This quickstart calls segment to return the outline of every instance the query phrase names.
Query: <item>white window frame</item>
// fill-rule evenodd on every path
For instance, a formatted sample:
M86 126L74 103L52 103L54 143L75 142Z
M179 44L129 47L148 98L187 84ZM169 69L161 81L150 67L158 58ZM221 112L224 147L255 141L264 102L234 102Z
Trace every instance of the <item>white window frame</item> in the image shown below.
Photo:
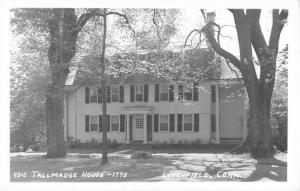
M110 128L111 132L120 132L120 115L111 115L110 118ZM113 117L116 116L118 117L118 130L113 130L112 126L113 128Z
M193 114L185 113L187 114L183 114L183 132L194 132L194 115ZM192 123L191 121L192 126L191 130L185 130L185 115L191 115L192 117L191 116Z
M169 115L167 114L159 114L159 132L169 132L170 128L170 126ZM165 130L161 131L161 117L162 115L167 116L167 118L168 130L164 131Z
M99 132L99 116L95 115L90 115L89 119L90 117L89 124L89 132L93 132L91 133L95 132ZM97 121L96 119L97 123L96 121L97 126L97 130L92 130L92 126L91 128L92 124L92 117L96 117Z
M169 84L160 84L159 87L159 101L164 102L170 101L169 100ZM161 98L162 90L162 86L165 85L167 86L167 93L166 91L167 95L167 99L166 100L162 100Z
M179 101L192 101L194 100L194 96L193 98L194 95L194 92L192 91L194 91L192 87L191 94L191 100L187 100L185 95L187 87L185 85L181 84L178 84L177 89L177 94L179 97L179 86L183 85L181 86L183 86L183 98L180 100L179 98Z
M99 97L98 92L98 87L91 87L90 90L89 99L89 103L98 103L98 95ZM92 91L96 91L96 102L92 102L92 97L91 99L92 95Z
M144 102L144 84L136 84L135 87L135 102ZM142 100L140 101L141 100L137 100L137 87L140 86L142 87Z
M121 100L119 100L120 98L120 94L119 89L120 89L118 85L113 85L109 88L111 89L110 92L111 96L110 94L111 99L111 103L117 103ZM117 101L113 101L113 90L112 92L113 88L117 88Z

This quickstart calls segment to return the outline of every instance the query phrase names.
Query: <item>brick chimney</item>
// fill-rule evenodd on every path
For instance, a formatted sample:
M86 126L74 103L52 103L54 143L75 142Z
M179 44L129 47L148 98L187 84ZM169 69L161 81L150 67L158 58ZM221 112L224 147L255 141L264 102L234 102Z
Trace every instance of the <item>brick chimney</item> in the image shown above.
M207 18L206 23L213 22L215 22L216 14L215 12L207 12L206 15Z

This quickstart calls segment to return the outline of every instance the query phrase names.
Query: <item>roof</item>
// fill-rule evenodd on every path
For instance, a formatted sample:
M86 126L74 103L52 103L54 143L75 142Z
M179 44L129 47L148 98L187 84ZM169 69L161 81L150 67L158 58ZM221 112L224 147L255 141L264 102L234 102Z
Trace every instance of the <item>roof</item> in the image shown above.
M110 63L107 69L110 83L129 83L138 82L140 83L149 82L168 81L173 74L177 80L183 76L190 75L199 75L204 76L203 79L208 80L217 80L236 79L241 77L240 73L238 73L238 77L227 65L220 57L215 57L213 52L213 59L212 56L212 52L207 49L194 49L186 51L185 53L167 51L162 54L154 51L142 54L136 54L132 53L128 54L120 54L112 56L109 60L105 61ZM70 72L67 77L65 82L65 86L95 84L100 84L100 75L99 58L86 57L79 65L81 67L70 67ZM160 62L156 61L160 59ZM209 62L213 60L213 63ZM210 66L214 64L214 67ZM168 67L164 66L168 65Z

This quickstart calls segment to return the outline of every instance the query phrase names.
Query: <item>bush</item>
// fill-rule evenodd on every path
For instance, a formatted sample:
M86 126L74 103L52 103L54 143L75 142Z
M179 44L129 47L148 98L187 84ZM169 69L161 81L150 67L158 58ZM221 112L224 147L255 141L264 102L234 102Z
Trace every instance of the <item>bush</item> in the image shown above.
M41 146L38 144L34 144L36 145L32 145L29 147L33 150L31 151L40 151L41 150Z
M82 146L82 144L80 140L78 139L74 139L76 140L72 140L70 143L70 147L73 148L81 148Z
M109 148L118 148L119 144L118 144L117 140L114 139L112 143L109 143L108 147L109 145Z

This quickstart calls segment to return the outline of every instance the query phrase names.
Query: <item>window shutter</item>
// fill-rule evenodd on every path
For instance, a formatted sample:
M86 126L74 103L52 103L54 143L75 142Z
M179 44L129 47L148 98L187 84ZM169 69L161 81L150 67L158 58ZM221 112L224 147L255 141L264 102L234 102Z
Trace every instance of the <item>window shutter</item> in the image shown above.
M169 121L170 119L170 132L174 132L175 126L175 118L174 114L170 114Z
M133 117L131 114L129 117L129 139L131 142L133 135Z
M130 102L134 102L135 98L135 86L134 85L130 85Z
M177 117L177 130L178 132L182 132L182 114L178 114Z
M158 114L154 114L154 132L158 132L159 123L158 116L159 118Z
M102 98L101 100L102 96L102 92L101 88L98 88L98 103L102 103Z
M89 115L86 115L85 118L85 132L89 132Z
M120 132L125 132L125 115L120 115Z
M158 102L159 100L159 84L155 84L155 102Z
M110 132L110 115L107 115L107 125L106 123L107 127L107 132Z
M200 114L196 113L194 115L194 132L199 132L199 115Z
M198 83L194 83L193 92L193 101L198 101L199 99L198 87Z
M120 103L123 103L124 101L124 86L122 85L120 85L119 90L119 99Z
M217 86L213 85L211 87L211 99L212 103L215 103L216 101L216 87Z
M102 128L103 130L102 125L102 115L99 115L99 132L102 132Z
M152 115L149 115L148 113L147 118L147 124L146 122L147 126L147 141L152 141Z
M148 84L144 84L144 102L148 102L148 99L149 95L148 97L149 91L149 85Z
M111 90L109 85L106 90L107 90L107 103L110 103L111 99Z
M169 87L169 101L174 101L174 85L170 84Z
M183 87L183 85L178 85L178 98L179 100L183 100L184 96Z
M85 103L88 104L89 102L89 94L90 90L89 92L89 87L85 87Z

